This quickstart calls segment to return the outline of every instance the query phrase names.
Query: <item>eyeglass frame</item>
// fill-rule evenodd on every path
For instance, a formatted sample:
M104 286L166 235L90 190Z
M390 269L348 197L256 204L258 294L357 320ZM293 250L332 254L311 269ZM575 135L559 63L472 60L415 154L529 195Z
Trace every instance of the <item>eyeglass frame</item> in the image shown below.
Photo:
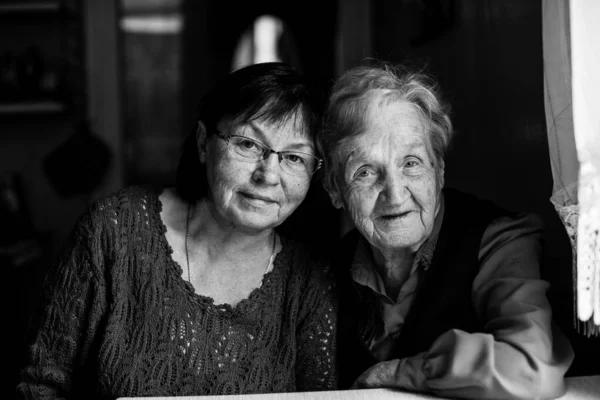
M278 159L278 163L280 166L283 159L282 154L288 153L289 154L300 154L312 157L316 159L317 163L314 171L310 172L306 171L307 175L311 176L315 174L323 165L323 159L315 155L303 152L297 151L290 151L286 150L278 151L275 150L263 143L255 139L246 136L238 135L230 135L226 136L219 131L215 131L215 135L226 143L226 145L229 145L230 138L235 137L243 138L251 141L257 144L262 151L262 155L255 161L266 160L273 154L276 154ZM251 160L252 158L246 157L246 159ZM295 174L294 171L290 173ZM240 155L244 157L243 155L238 153Z

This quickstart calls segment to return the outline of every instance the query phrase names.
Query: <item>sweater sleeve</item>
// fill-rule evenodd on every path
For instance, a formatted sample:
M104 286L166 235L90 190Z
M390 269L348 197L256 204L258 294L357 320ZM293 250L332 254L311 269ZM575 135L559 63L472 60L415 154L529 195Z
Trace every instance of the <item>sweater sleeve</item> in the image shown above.
M17 390L20 399L69 399L76 384L81 383L80 375L86 368L86 359L105 309L104 288L102 277L102 270L104 255L100 248L102 230L101 221L96 213L88 211L77 223L66 245L56 263L47 274L44 284L43 302L36 321L30 328L32 341L27 350L27 356Z
M333 296L334 290L332 280L325 264L318 263L312 271L302 294L297 331L297 346L296 379L297 391L304 391L332 390L337 388L337 376L335 368L335 359L336 341L334 332L335 326L335 317Z
M551 321L551 310L545 294L548 284L540 279L539 273L542 235L541 221L533 215L523 215L518 218L501 218L493 222L485 231L479 255L480 269L472 287L472 298L475 309L484 327L482 332L468 333L458 330L451 330L441 335L427 351L406 359L394 360L378 364L370 374L378 374L392 386L421 391L431 391L441 396L480 399L550 399L559 397L566 392L564 374L573 360L573 351L565 337Z

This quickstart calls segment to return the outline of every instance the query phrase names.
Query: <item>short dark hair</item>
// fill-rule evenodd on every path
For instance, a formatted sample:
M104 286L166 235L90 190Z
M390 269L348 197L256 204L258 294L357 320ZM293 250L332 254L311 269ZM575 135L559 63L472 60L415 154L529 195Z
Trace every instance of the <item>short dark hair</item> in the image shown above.
M293 117L302 117L302 125L309 138L314 141L319 127L323 98L322 93L306 78L288 64L280 62L270 62L251 65L237 70L224 77L210 90L201 99L196 119L205 125L207 137L214 134L220 122L227 121L234 126L258 119L263 119L272 123L282 123ZM190 202L200 200L208 195L208 184L205 166L200 163L195 129L185 138L176 174L176 190L183 199Z

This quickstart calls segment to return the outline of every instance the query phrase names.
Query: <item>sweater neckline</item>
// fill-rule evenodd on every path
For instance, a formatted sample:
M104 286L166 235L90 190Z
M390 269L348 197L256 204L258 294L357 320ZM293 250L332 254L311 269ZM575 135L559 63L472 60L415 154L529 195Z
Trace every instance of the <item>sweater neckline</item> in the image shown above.
M167 227L162 220L161 215L163 205L159 197L165 189L161 186L154 186L151 198L152 208L155 212L152 218L157 228L158 235L167 256L167 270L172 274L175 282L186 294L190 301L198 304L207 310L221 314L231 316L245 313L249 308L253 308L257 304L264 304L270 300L270 294L274 292L273 287L279 279L278 278L282 272L283 266L282 260L286 259L289 247L286 239L280 235L281 249L276 255L273 261L273 266L270 271L263 275L261 285L253 289L248 296L234 305L228 303L216 304L213 298L209 296L197 293L191 283L182 278L183 270L180 264L172 258L173 249L166 238Z

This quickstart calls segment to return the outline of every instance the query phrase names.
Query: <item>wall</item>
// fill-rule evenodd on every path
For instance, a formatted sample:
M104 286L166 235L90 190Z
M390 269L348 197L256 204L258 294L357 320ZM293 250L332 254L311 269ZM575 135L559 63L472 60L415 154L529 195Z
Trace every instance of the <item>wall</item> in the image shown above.
M111 164L102 183L93 192L90 200L101 198L121 188L124 184L122 130L122 78L121 74L120 33L118 27L119 8L117 0L84 0L85 22L85 33L87 82L87 113L94 131L110 148L112 155Z
M82 70L77 72L82 80L72 85L73 91L68 94L74 104L63 113L54 114L34 113L15 115L0 114L0 171L13 171L21 174L24 192L35 230L44 234L49 240L48 245L52 256L56 255L63 244L75 221L93 200L117 189L123 183L120 174L120 127L118 77L116 62L117 58L116 1L87 0L79 11L78 20L79 28L70 32L42 31L41 34L57 37L57 41L68 41L64 46L76 46L81 50L69 56L77 56L77 62ZM86 118L90 120L92 130L110 147L113 157L107 174L93 193L73 196L62 196L51 185L43 169L43 160L69 137L77 131L79 122ZM37 41L32 32L30 39L21 37L22 41ZM41 15L34 18L54 18L53 15ZM57 35L68 33L70 38L61 38ZM82 165L73 165L74 170Z
M49 114L0 115L0 172L9 171L18 172L21 176L22 189L37 237L43 249L42 257L33 262L14 268L4 268L2 292L6 295L3 312L8 319L10 348L6 355L10 372L0 387L0 398L10 398L19 379L26 325L31 317L39 298L43 276L60 251L77 219L87 208L91 201L117 189L122 184L120 162L120 130L119 103L116 40L116 0L87 0L82 3L81 32L68 40L77 41L80 48L85 49L78 60L84 70L80 71L83 76L77 92L71 92L75 105L65 113ZM104 178L92 193L72 196L61 196L50 183L43 167L44 160L78 129L78 123L87 117L92 121L92 129L109 147L112 154L112 161ZM83 166L74 164L71 170L77 170ZM4 43L0 37L0 47Z
M73 3L61 10L59 2L48 1L37 7L18 9L3 8L0 12L0 53L12 52L19 60L24 58L24 50L33 46L40 54L40 62L27 68L17 69L15 89L11 90L6 80L5 59L1 58L2 69L2 80L0 84L0 102L4 105L13 105L18 112L7 110L5 106L0 113L0 172L15 172L20 174L25 199L35 230L43 234L45 244L52 253L68 233L77 215L85 206L87 199L78 196L64 199L51 187L42 167L43 160L77 129L78 123L85 118L85 62L82 26L83 20L80 6ZM62 105L62 109L31 107L41 100L49 100L56 106ZM19 74L28 70L30 74Z
M429 2L431 9L425 10L409 6L415 2L375 1L375 25L382 27L374 35L374 50L377 56L391 60L424 59L429 63L428 68L440 81L441 87L453 106L453 119L456 129L455 147L447 162L447 184L474 192L482 197L493 199L508 208L529 209L538 207L548 199L552 187L546 141L543 100L541 29L541 4L535 2L489 1L447 1Z

